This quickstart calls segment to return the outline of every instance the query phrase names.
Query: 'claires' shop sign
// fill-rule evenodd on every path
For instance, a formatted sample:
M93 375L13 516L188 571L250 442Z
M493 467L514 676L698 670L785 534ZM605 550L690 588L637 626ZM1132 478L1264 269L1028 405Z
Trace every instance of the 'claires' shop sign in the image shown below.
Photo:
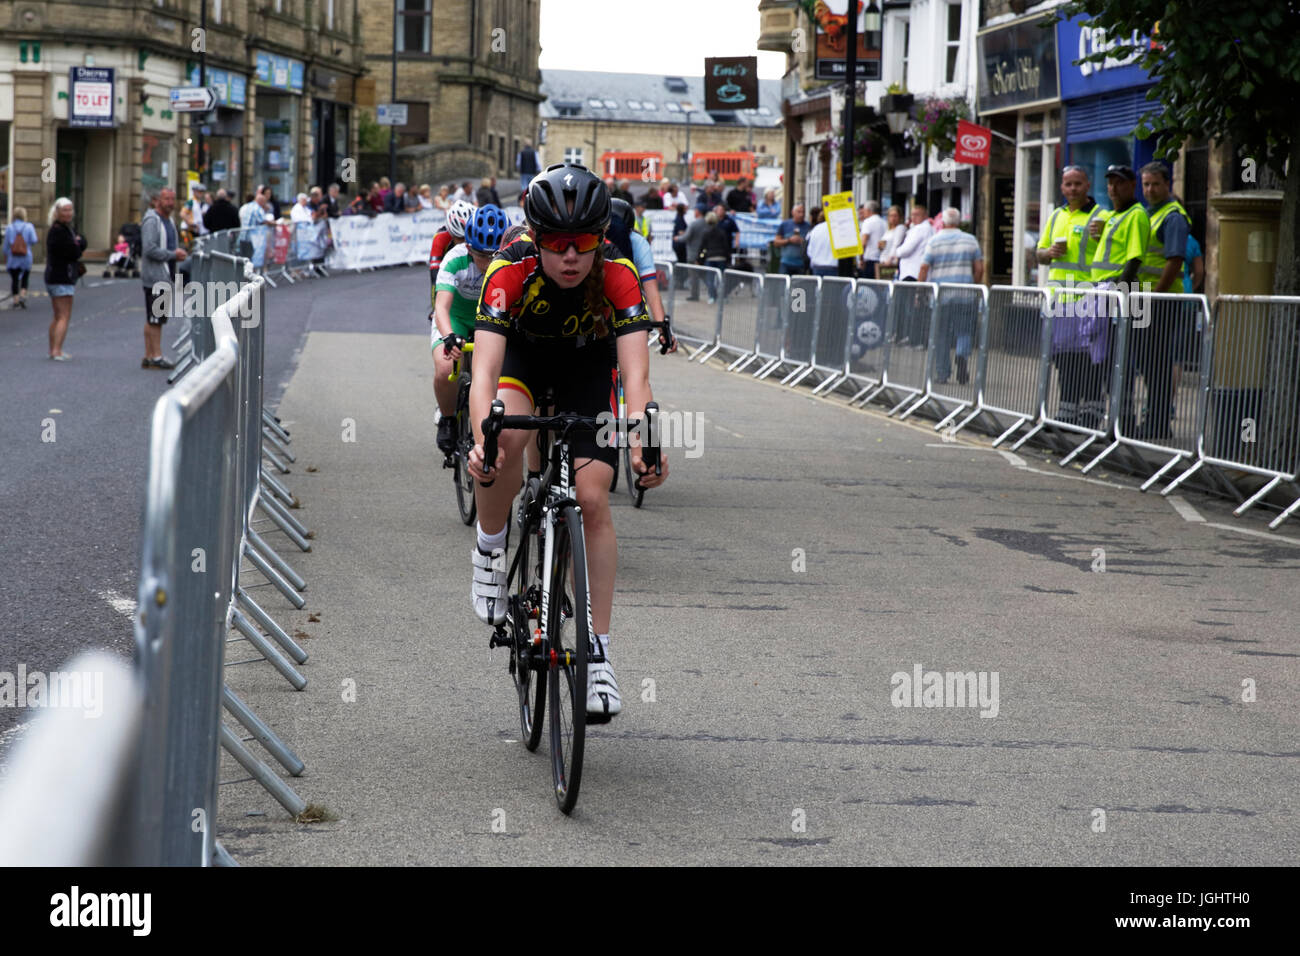
M1058 47L1061 53L1060 72L1060 93L1062 100L1076 99L1101 93L1146 86L1152 82L1146 71L1137 64L1151 46L1151 40L1137 31L1127 36L1110 36L1100 27L1083 25L1087 15L1079 15L1067 20L1059 20L1057 24ZM1076 62L1089 55L1103 52L1108 54L1102 62Z

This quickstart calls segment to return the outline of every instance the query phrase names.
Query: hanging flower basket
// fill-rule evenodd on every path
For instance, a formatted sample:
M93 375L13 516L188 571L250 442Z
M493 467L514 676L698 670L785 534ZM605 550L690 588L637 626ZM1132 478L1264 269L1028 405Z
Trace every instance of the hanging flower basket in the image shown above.
M934 97L919 98L914 109L916 118L914 127L916 137L922 142L927 142L941 153L951 153L955 149L958 120L970 118L969 106L963 98L955 98L949 99Z

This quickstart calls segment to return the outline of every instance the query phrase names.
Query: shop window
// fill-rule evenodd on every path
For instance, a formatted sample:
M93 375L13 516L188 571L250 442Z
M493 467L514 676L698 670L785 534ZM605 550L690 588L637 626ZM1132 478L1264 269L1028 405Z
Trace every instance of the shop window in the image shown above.
M498 170L505 170L505 136L498 136Z

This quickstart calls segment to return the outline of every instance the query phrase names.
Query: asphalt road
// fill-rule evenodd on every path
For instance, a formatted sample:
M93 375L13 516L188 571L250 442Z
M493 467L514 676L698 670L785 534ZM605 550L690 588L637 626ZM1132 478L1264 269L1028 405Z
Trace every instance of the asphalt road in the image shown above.
M317 539L309 555L269 532L269 539L310 582L302 612L264 585L252 592L309 650L307 689L295 692L241 643L229 644L227 680L307 762L294 788L329 814L325 823L296 824L254 783L223 785L218 823L221 842L244 864L520 863L1283 864L1296 862L1297 596L1300 538L1232 518L1226 504L1193 494L1174 502L1136 492L1132 480L1062 470L1039 454L1006 455L973 441L940 442L931 430L671 357L653 357L655 393L668 412L688 413L700 455L671 450L672 476L639 513L615 498L621 556L611 650L627 704L613 724L591 732L579 808L567 820L554 808L547 757L523 750L503 651L492 651L467 602L469 531L458 522L449 474L435 461L422 269L399 269L284 286L269 293L267 395L292 429L298 464L287 478ZM129 655L150 406L164 387L162 374L138 369L142 300L136 281L93 283L78 296L66 364L45 359L46 300L0 318L0 670L52 669L86 646ZM982 707L923 706L900 688L916 670L982 674L986 696ZM21 714L0 707L0 760ZM44 418L56 420L56 441L41 442ZM223 755L223 780L245 776Z
M333 279L272 293L272 325L305 311L306 341L280 407L300 460L288 480L317 539L310 555L270 538L309 582L307 609L294 611L268 587L254 592L310 652L308 689L296 693L264 663L231 666L227 679L307 762L295 789L330 815L324 823L296 824L254 783L222 787L219 838L243 864L592 863L1113 864L1283 864L1297 861L1297 592L1300 539L1231 518L1226 504L1192 494L1175 502L1137 492L1131 480L1062 470L1039 454L1004 455L976 441L940 442L932 430L670 357L652 360L656 395L667 410L703 416L699 457L671 451L672 476L639 513L615 500L621 551L611 650L626 702L623 715L590 735L580 803L570 819L555 810L546 756L524 751L503 650L491 652L468 603L470 531L458 522L450 478L435 461L427 341L419 314L426 279L416 270ZM900 689L916 670L982 674L983 706L925 706L956 701ZM224 778L244 776L223 756Z

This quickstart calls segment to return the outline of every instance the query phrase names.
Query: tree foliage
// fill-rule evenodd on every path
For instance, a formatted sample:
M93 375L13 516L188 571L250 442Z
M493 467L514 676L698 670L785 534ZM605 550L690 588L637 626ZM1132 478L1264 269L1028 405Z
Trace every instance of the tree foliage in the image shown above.
M1085 0L1073 0L1061 9L1065 15L1083 14L1113 38L1137 32L1154 40L1138 62L1156 82L1147 98L1159 101L1164 111L1147 113L1139 134L1157 135L1162 157L1172 157L1187 136L1229 138L1240 150L1281 173L1300 114L1300 0ZM1084 58L1099 63L1105 56L1104 51Z

